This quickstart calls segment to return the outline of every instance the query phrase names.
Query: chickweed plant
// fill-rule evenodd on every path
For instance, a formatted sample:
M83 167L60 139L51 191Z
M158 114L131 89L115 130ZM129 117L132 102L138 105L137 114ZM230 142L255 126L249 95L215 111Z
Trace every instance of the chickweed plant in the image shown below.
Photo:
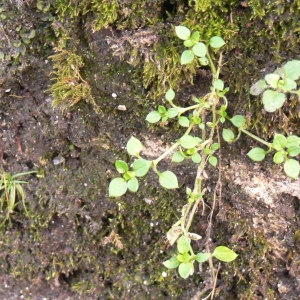
M209 93L200 97L193 97L193 104L187 107L180 107L174 103L176 93L171 87L165 95L167 105L159 105L157 110L151 111L145 119L151 124L158 123L164 124L171 119L176 120L182 130L182 134L167 150L153 161L141 156L144 146L136 137L132 136L129 140L126 147L128 154L133 157L132 165L119 159L115 163L115 167L120 176L111 181L109 187L109 197L120 197L128 191L135 192L139 189L139 178L143 177L151 170L157 175L159 183L164 189L178 189L178 178L171 170L161 170L157 167L163 159L170 157L173 163L177 163L187 160L193 161L197 167L194 185L186 188L186 203L182 208L181 217L173 225L166 235L168 240L171 245L177 244L177 253L162 263L167 269L178 269L179 276L186 279L194 273L196 263L202 264L207 261L211 272L212 290L208 297L213 297L218 272L214 267L214 258L220 261L229 262L235 260L238 255L232 250L225 246L218 246L212 250L211 243L212 218L217 200L221 196L220 165L218 155L221 145L221 136L226 142L231 143L237 140L242 132L260 143L267 149L256 147L248 152L249 158L255 161L262 161L268 153L275 152L273 159L276 164L283 164L285 173L290 177L296 179L299 175L299 169L300 137L293 135L287 137L281 134L276 134L272 142L268 142L251 133L247 129L248 122L246 117L242 115L228 116L227 111L228 102L226 96L229 89L220 77L220 73L222 65L222 49L226 42L220 36L214 36L207 41L202 40L198 31L193 32L185 26L175 26L176 34L182 41L186 48L181 55L181 65L186 65L197 62L199 66L208 66L212 73L212 82ZM250 92L255 96L263 93L262 100L266 111L273 112L281 107L286 99L286 93L294 93L299 96L296 83L300 75L299 61L293 60L271 74L266 75L264 80L261 80L253 85ZM196 212L202 206L203 213L207 206L204 200L209 189L205 187L204 182L207 177L205 169L210 165L217 170L219 178L214 191L210 205L211 209L203 249L194 249L194 241L202 238L198 233L189 232Z
M28 171L30 172L25 172L12 175L8 172L4 172L0 173L0 213L0 227L4 225L8 221L10 221L10 216L14 211L18 203L18 200L21 200L25 213L28 214L28 211L26 207L25 200L25 193L23 189L22 185L28 182L17 179L29 174L36 173L35 171Z

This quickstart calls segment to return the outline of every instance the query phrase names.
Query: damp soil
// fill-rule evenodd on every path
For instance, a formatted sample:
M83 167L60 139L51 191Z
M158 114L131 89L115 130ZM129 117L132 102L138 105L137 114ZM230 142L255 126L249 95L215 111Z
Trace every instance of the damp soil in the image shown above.
M109 199L107 191L110 180L116 176L114 165L116 159L128 160L124 148L129 137L133 135L139 137L149 150L144 154L151 158L162 152L178 134L176 127L171 124L170 129L149 127L145 124L144 119L152 104L143 100L147 92L137 85L130 65L112 56L102 38L94 35L94 59L100 64L90 68L90 80L93 84L94 94L102 94L96 101L102 111L95 113L94 106L82 102L69 111L62 112L51 107L52 98L46 91L50 83L51 64L38 56L31 65L15 75L3 79L0 88L0 156L1 170L12 174L34 170L38 173L26 176L27 183L24 187L29 215L25 215L22 205L18 205L11 217L11 223L1 229L0 250L0 299L202 299L201 292L210 287L210 273L205 265L191 279L183 280L173 271L168 271L166 278L161 273L166 271L160 263L173 253L164 236L165 232L177 219L180 207L184 202L185 185L191 184L196 170L194 165L182 164L172 169L180 176L180 189L176 191L160 191L154 176L147 179L141 192L128 195L117 200ZM252 143L242 138L238 143L231 146L225 145L221 153L222 187L222 196L215 213L212 245L230 245L240 255L233 264L221 264L216 292L216 299L299 299L300 289L300 241L294 235L300 227L300 181L288 179L269 161L258 164L249 161L246 154ZM207 217L199 211L195 219L195 230L205 236ZM213 189L217 178L210 169L206 182L209 189ZM100 68L104 74L113 74L108 81L98 76ZM209 77L202 73L201 84L209 83Z

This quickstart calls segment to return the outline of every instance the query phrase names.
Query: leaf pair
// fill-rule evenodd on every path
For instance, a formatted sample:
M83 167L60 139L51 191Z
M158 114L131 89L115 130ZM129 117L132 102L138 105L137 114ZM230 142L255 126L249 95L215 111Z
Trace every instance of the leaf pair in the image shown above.
M300 153L300 137L293 135L286 137L281 134L275 134L271 147L272 149L277 150L273 157L273 163L278 164L284 163L284 170L287 175L293 179L297 179L300 173L300 166L299 161L290 157L297 157ZM258 162L263 160L268 152L268 151L258 147L256 147L249 151L247 155L253 160Z
M191 48L182 52L180 60L182 65L190 64L194 59L196 57L197 57L201 65L205 66L209 64L209 61L207 56L208 50L207 45L200 41L200 35L198 31L191 33L190 29L184 26L176 26L175 29L176 34L180 39L184 40L184 45L189 48ZM225 43L221 37L215 36L209 40L208 45L215 49L220 49Z
M257 96L263 93L262 98L264 109L268 112L274 112L279 109L283 106L287 98L285 93L295 91L297 88L297 81L300 76L300 60L291 60L285 64L282 68L277 69L272 73L265 75L264 79L258 81L250 87L250 94ZM300 98L300 90L295 92Z

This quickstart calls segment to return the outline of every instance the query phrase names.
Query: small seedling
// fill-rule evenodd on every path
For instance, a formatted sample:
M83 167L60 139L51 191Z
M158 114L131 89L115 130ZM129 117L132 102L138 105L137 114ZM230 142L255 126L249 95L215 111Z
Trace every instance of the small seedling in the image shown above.
M28 171L30 172L25 172L12 175L7 172L0 173L1 177L0 182L0 209L1 215L0 219L2 219L1 226L7 221L10 221L10 216L14 211L18 203L18 200L21 200L25 213L28 214L25 202L25 193L23 189L22 185L29 182L20 180L17 178L37 172L33 171Z

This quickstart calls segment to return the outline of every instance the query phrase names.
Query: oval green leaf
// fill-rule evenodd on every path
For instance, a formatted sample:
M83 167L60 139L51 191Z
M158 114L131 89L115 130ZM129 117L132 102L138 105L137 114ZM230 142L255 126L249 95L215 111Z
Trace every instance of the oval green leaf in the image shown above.
M213 85L217 90L222 91L224 90L224 82L220 79L218 79L214 81L213 84Z
M216 247L212 255L221 261L226 262L230 262L234 260L235 260L238 255L232 250L227 247L223 246L220 246Z
M265 76L265 80L272 88L276 89L278 85L279 79L280 81L280 76L277 74L268 74Z
M286 154L285 156L285 151L278 151L280 152L276 152L273 157L273 162L276 164L280 164L284 162L285 158Z
M177 37L178 37L183 40L186 40L190 38L191 33L190 29L186 28L188 27L182 26L175 26L175 30Z
M185 279L189 277L191 275L193 275L194 271L194 266L192 262L184 262L186 263L181 263L178 268L179 275L183 278Z
M195 44L192 49L193 53L197 56L203 58L205 57L207 52L207 48L205 44L201 42L199 42Z
M190 135L185 135L181 137L179 141L181 146L185 148L185 149L189 149L193 148L198 145L201 141L201 139L197 137L194 137Z
M150 123L155 123L159 122L161 118L161 114L157 111L152 111L147 115L146 120L147 121Z
M288 148L287 151L289 156L294 157L299 155L300 153L300 147L298 146L292 146Z
M120 160L118 160L115 162L115 166L118 172L122 174L123 174L129 170L128 164L124 161Z
M222 132L222 136L225 141L229 143L233 142L235 138L233 131L230 129L228 129L224 128Z
M245 116L241 115L236 115L230 119L231 123L235 126L239 128L244 126L246 122L246 120Z
M181 55L180 61L182 65L184 65L188 64L192 62L194 58L194 54L192 50L185 50Z
M209 42L209 43L211 47L216 49L221 48L224 44L225 46L225 42L221 37L217 36L215 36L211 38Z
M173 89L171 88L166 92L165 97L167 101L172 101L175 97L175 93Z
M122 178L115 178L110 182L109 189L109 197L119 197L125 194L127 190L127 182Z
M285 76L294 80L298 80L300 76L300 60L292 60L288 62L283 66Z
M193 154L191 158L194 163L200 163L202 159L200 154L198 153L194 153L196 154Z
M135 175L138 177L142 177L146 175L148 172L151 165L151 161L146 160L141 158L135 160L132 166L134 171L135 171Z
M216 167L218 162L218 161L217 157L213 156L210 156L209 158L209 162L212 166Z
M163 262L163 264L166 268L171 269L177 268L179 266L180 262L178 261L176 257L173 257L168 260Z
M190 123L189 119L188 118L184 116L180 116L178 119L178 121L180 125L180 126L185 127L189 127Z
M274 112L282 107L286 100L286 96L284 93L280 93L276 91L271 90L267 90L263 93L262 100L264 107L264 109L268 112Z
M132 136L127 143L127 144L126 148L128 153L133 156L139 156L139 154L144 148L141 142L136 138Z
M138 181L136 177L135 177L133 178L132 178L127 182L127 186L128 188L131 192L136 192L138 189L139 185Z
M169 171L165 171L165 172L159 174L159 182L161 185L162 186L167 189L173 189L178 188L178 180L176 176L173 172Z
M182 254L185 253L189 252L191 247L190 245L190 241L185 236L181 236L178 240L177 242L177 246L178 252Z
M167 114L169 118L173 118L177 116L178 114L178 109L176 108L170 108L169 110L168 108Z
M300 171L300 166L298 161L294 159L287 159L284 165L284 170L286 174L290 177L294 179L297 179L299 175Z
M182 153L178 151L174 153L172 157L172 162L174 162L178 163L182 162L185 158L182 154Z
M255 148L254 148L247 153L248 157L254 161L259 162L263 160L265 158L266 152L264 149L257 147Z
M278 151L286 147L287 143L287 139L284 135L280 134L275 134L274 137L272 145L274 148L274 149Z

